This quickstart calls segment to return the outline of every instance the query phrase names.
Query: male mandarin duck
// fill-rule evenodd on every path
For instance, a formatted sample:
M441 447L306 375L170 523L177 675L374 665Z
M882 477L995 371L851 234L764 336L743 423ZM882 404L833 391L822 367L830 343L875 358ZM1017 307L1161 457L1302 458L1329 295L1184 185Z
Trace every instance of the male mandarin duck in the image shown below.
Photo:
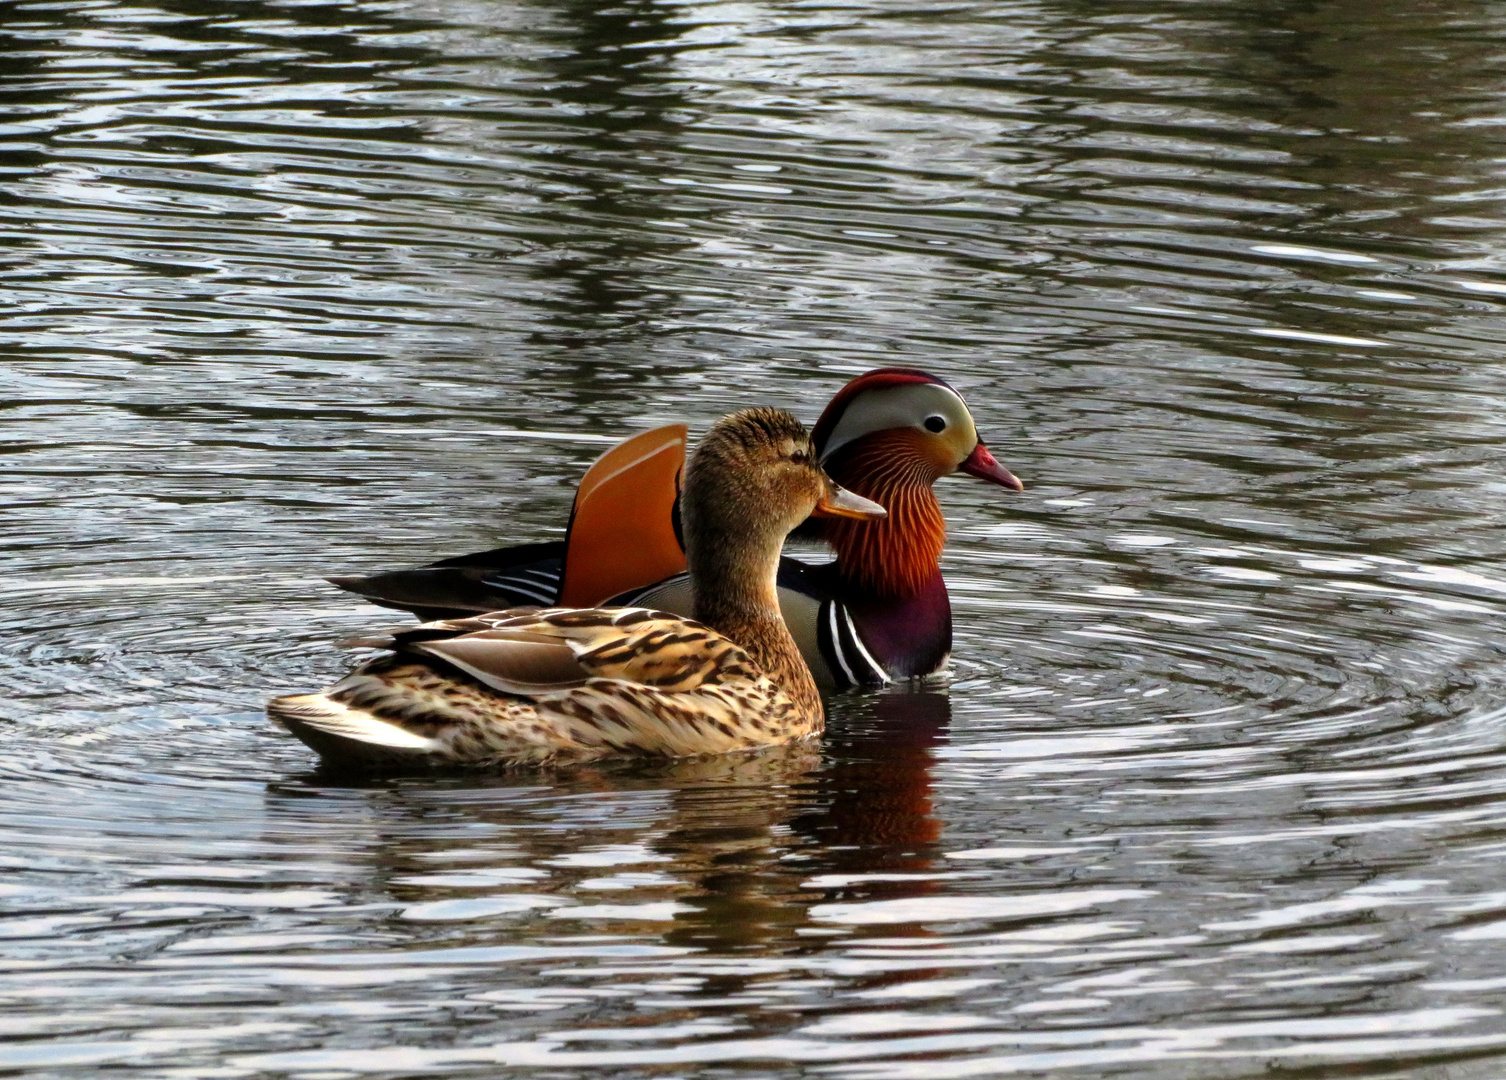
M847 383L831 400L811 434L821 463L838 483L889 508L888 518L866 522L815 520L798 533L820 539L835 549L836 561L821 566L784 556L779 569L780 599L787 621L819 685L830 690L932 675L946 664L953 641L949 597L939 566L946 525L932 488L938 478L959 471L1018 492L1024 486L989 453L961 396L947 382L919 370L895 367L872 370ZM424 618L451 618L520 604L593 603L643 604L686 615L693 608L675 521L677 486L685 455L686 428L678 425L642 433L613 448L589 470L580 487L566 541L498 549L441 561L419 569L329 580L378 604L408 610Z
M825 725L820 693L781 614L775 580L786 535L813 513L868 520L883 517L884 507L836 486L821 468L805 428L788 412L758 407L727 417L707 432L689 465L681 502L695 622L645 608L519 609L421 625L382 641L392 651L367 662L323 693L278 697L269 704L269 714L332 764L454 764L506 766L588 760L617 755L684 756L745 750L817 735Z

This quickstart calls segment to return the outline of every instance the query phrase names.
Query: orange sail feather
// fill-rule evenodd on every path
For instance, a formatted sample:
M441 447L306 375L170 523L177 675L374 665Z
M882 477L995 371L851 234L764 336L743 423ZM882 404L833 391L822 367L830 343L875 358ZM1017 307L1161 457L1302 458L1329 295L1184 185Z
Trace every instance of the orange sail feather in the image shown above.
M578 489L571 520L559 604L569 607L589 607L633 588L651 584L686 570L686 559L673 525L675 504L686 459L688 427L680 423L646 431L611 448L587 472Z

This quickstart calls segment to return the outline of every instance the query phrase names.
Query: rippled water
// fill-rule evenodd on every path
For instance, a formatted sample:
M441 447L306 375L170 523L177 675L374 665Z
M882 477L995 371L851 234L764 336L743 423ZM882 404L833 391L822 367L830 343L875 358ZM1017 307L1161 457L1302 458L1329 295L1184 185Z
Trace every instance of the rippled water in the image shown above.
M5 405L1 583L0 1068L51 1076L826 1076L865 1080L1009 1075L1498 1078L1506 1064L1506 544L1503 540L1506 295L1506 3L1176 0L955 3L567 3L45 0L0 6L0 401ZM737 760L335 785L260 713L268 693L315 687L345 666L336 638L393 621L318 580L559 533L577 476L603 445L645 426L767 401L813 416L850 373L898 361L933 369L965 390L991 447L1031 484L1025 496L946 481L959 650L948 687L834 699L824 744Z

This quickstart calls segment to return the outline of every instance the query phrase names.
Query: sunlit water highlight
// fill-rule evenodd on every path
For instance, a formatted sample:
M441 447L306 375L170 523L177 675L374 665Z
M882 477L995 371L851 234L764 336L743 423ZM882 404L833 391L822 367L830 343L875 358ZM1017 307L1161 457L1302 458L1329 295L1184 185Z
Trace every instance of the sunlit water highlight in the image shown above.
M0 9L0 241L5 575L0 580L1 1068L49 1076L814 1075L862 1080L1022 1075L1499 1077L1506 1057L1506 678L1501 445L1506 405L1499 4L1000 3L977 5L313 3L61 0ZM335 784L260 712L269 692L317 686L348 663L333 641L394 620L323 585L320 574L400 566L500 543L558 536L577 476L604 445L642 427L767 401L811 418L851 373L898 361L946 375L967 394L991 447L1031 485L1022 497L946 480L958 652L948 686L834 700L824 743L735 760Z

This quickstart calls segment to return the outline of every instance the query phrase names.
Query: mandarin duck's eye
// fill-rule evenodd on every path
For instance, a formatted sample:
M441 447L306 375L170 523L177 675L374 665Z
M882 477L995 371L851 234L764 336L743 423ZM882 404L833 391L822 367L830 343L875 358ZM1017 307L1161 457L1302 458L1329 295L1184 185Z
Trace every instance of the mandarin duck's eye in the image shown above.
M926 418L924 422L924 427L929 431L933 433L941 433L947 426L947 422L944 417L937 415L933 415Z

